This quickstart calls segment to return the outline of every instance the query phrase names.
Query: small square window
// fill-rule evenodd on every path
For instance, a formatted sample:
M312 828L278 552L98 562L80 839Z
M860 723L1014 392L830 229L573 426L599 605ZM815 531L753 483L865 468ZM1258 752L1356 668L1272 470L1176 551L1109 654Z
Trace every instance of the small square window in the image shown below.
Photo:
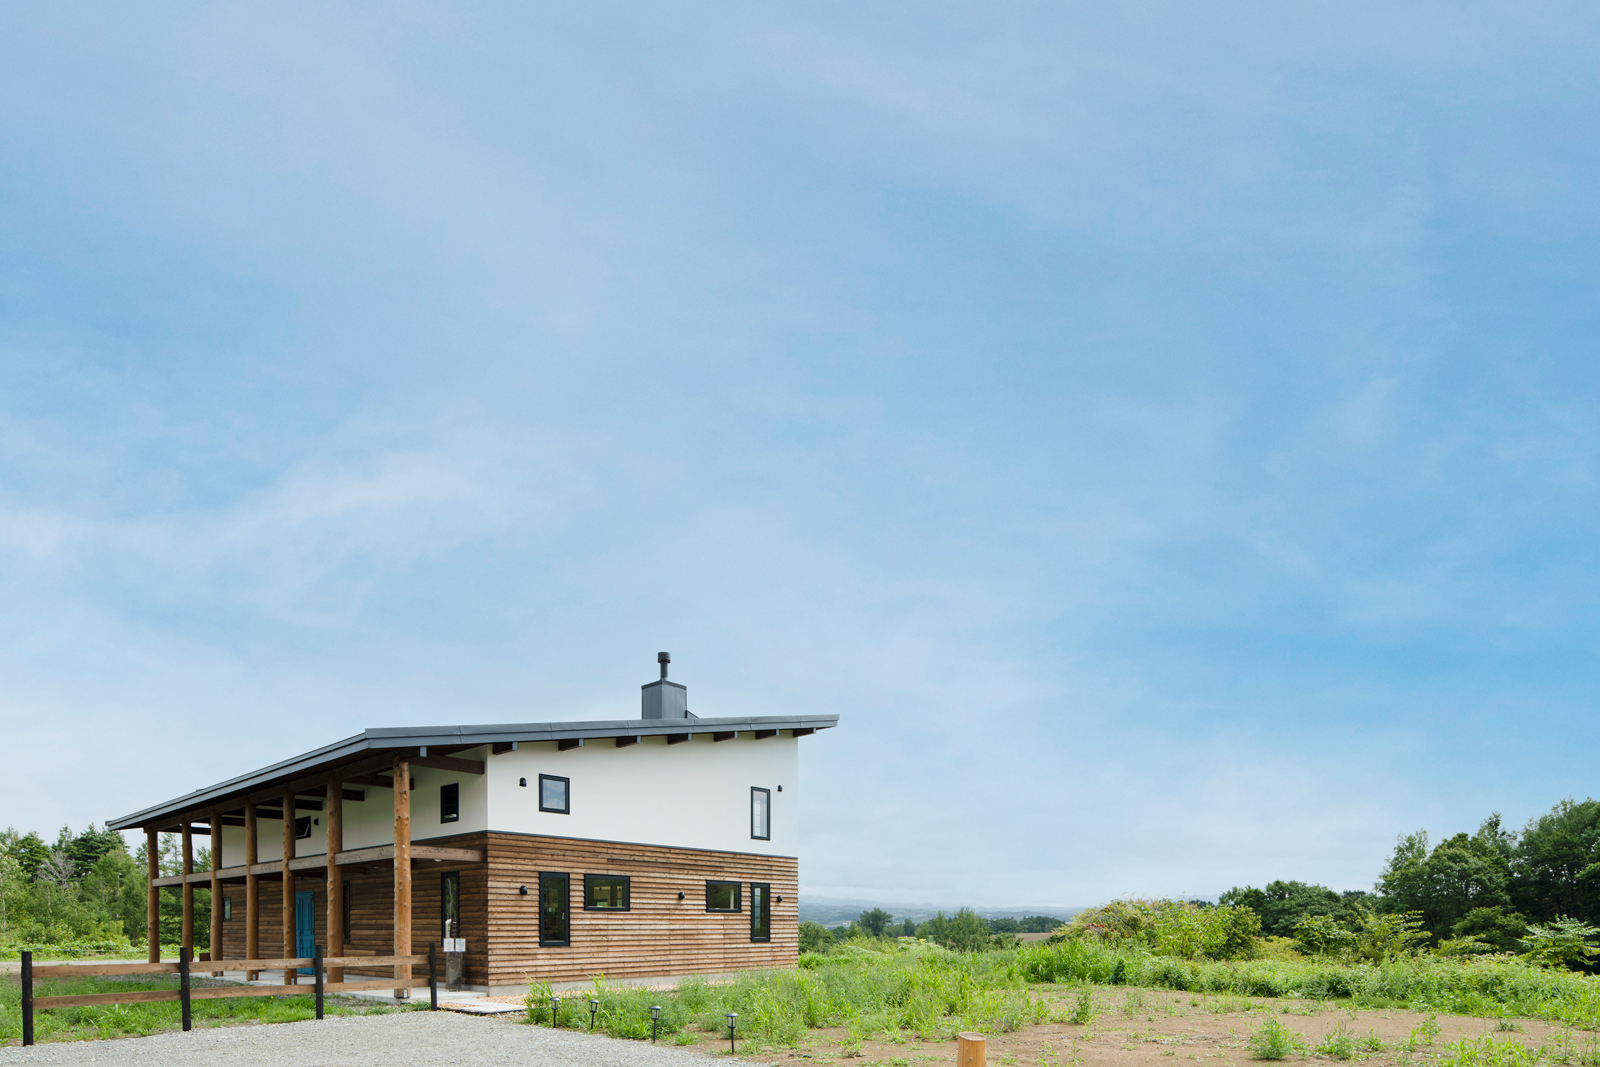
M459 821L459 783L451 783L440 786L440 823L447 823Z
M565 814L570 813L570 778L539 774L539 791L540 811Z
M295 838L301 840L310 838L312 834L312 816L295 818Z
M741 912L741 883L734 881L719 881L707 880L706 885L706 912Z
M586 910L606 910L625 911L630 910L630 879L626 876L596 875L585 875L584 881L585 895L584 906Z
M751 792L751 838L761 840L770 840L770 822L771 792L766 788L752 787Z
M223 911L222 917L224 922L232 920L232 904L231 897L224 897L222 901Z

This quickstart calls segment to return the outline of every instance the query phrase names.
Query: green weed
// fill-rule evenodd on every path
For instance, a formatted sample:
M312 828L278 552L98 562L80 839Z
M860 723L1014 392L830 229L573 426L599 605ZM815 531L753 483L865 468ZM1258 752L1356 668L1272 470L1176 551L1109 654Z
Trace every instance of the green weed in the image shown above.
M1255 1058L1269 1060L1280 1060L1294 1052L1303 1051L1305 1047L1303 1035L1287 1030L1275 1016L1267 1019L1247 1040L1246 1046Z

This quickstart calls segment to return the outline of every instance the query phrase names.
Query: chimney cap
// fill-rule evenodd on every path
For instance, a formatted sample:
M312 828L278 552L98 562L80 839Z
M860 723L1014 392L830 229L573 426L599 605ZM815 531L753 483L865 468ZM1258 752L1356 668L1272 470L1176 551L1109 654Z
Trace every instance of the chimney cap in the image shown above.
M668 675L668 665L671 660L671 656L669 652L663 651L658 653L657 659L660 666L660 677L663 681L667 679Z

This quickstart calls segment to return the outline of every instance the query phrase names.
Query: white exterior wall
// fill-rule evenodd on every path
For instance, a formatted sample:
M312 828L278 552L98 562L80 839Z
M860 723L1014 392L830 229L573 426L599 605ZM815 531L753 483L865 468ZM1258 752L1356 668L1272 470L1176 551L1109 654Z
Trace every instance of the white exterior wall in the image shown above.
M798 855L798 739L783 735L758 740L743 731L737 738L715 743L709 733L669 746L664 737L647 737L640 743L619 749L611 739L588 739L582 747L559 752L556 742L522 743L518 751L487 756L488 828L497 831L784 856ZM539 811L538 775L542 773L570 778L570 815ZM751 787L771 790L770 841L751 839Z
M486 776L426 768L413 768L411 775L416 784L411 800L412 839L416 841L488 830ZM351 785L346 788L365 791L365 801L343 800L344 849L349 850L393 844L393 803L391 790L369 786ZM277 820L258 820L258 863L282 859L282 824ZM322 812L302 810L297 813L314 819L311 838L296 840L296 857L326 854L326 809ZM244 863L245 828L225 826L223 833L223 865L238 865ZM459 783L460 819L452 823L440 823L440 786L453 782ZM453 754L458 758L487 759L487 747ZM209 844L209 836L197 838L197 847Z
M418 841L486 830L782 856L798 856L798 739L783 735L758 740L743 731L737 738L715 743L709 733L669 746L664 737L646 737L641 743L618 749L612 739L589 739L584 746L561 752L555 742L523 742L518 751L492 755L488 746L453 754L458 758L485 760L486 774L476 775L425 768L413 768L412 839ZM387 789L351 785L366 792L365 801L343 801L344 847L350 850L393 843L392 793ZM539 811L538 774L570 778L570 815ZM770 841L752 839L750 832L750 788L771 790ZM262 819L258 824L258 863L282 859L280 821ZM311 838L296 841L297 857L326 853L326 812L300 811L314 819ZM439 823L439 786L459 782L460 819L453 823ZM244 828L223 827L224 866L244 863ZM208 845L208 837L196 837L196 848Z

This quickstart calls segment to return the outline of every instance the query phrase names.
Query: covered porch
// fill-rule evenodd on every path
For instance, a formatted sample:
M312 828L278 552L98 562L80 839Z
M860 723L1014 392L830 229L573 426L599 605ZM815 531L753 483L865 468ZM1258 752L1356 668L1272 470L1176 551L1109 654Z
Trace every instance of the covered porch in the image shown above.
M160 894L165 888L179 891L182 901L182 945L192 951L195 939L194 888L211 889L210 940L213 972L234 970L220 956L246 960L301 957L307 944L320 942L327 957L351 956L347 887L354 878L362 884L386 883L386 915L368 924L373 932L387 928L386 945L366 944L354 952L381 958L413 955L414 871L485 863L483 843L416 844L411 837L412 768L429 767L481 776L484 763L423 749L348 762L328 770L147 822L148 884L147 928L149 962L160 962ZM392 792L392 842L374 847L344 849L344 801L363 800L369 788ZM326 852L297 856L296 816L301 811L316 811L325 823ZM163 877L159 870L159 833L181 835L181 873ZM394 965L395 998L409 998L414 981L411 964ZM244 827L242 856L225 852L223 826ZM283 859L259 860L262 832L279 837ZM210 871L194 871L195 838L207 839L211 856ZM262 945L263 926L276 944ZM334 971L329 980L342 981L343 973ZM296 983L292 969L283 982Z

